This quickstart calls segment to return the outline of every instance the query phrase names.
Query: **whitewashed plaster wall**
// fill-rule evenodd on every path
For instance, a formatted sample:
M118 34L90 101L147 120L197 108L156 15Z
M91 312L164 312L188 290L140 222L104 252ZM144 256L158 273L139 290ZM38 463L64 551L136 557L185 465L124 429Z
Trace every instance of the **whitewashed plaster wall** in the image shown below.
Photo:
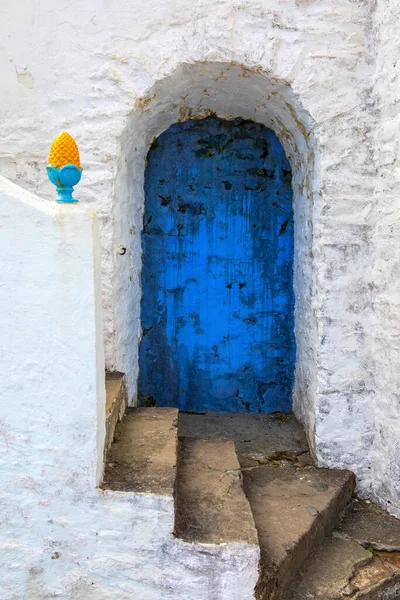
M67 129L79 142L85 172L77 193L83 204L96 208L101 226L103 299L106 365L127 372L131 397L135 398L140 287L140 232L143 207L142 186L146 145L175 120L214 111L221 116L249 116L270 125L282 139L295 173L296 249L296 336L298 351L293 409L305 425L314 452L321 465L347 467L356 472L361 492L393 507L400 502L392 486L383 493L374 493L394 466L383 469L378 482L379 463L384 446L378 443L376 428L395 407L375 406L376 367L375 354L381 323L372 310L379 268L386 272L384 256L376 257L375 161L379 116L374 102L375 60L381 17L373 21L375 2L344 0L273 0L269 1L203 0L196 2L151 0L145 3L128 0L52 2L45 0L39 4L8 5L1 26L4 51L0 59L4 93L1 98L0 167L4 175L48 199L54 195L44 169L50 141L60 130ZM386 79L385 57L381 54L381 78ZM118 255L120 245L129 248L125 256ZM394 373L390 370L380 372L385 378ZM392 341L385 337L382 346Z
M374 153L376 168L375 204L373 213L374 227L373 241L374 247L373 293L372 297L373 309L371 328L374 336L373 350L375 380L375 436L372 449L371 466L373 483L371 498L385 507L400 518L400 304L400 72L400 39L399 32L400 0L379 0L374 18L374 26L378 49L376 71L374 79L375 99L375 109L378 119L375 135Z
M90 490L97 485L103 473L103 452L105 432L105 393L103 344L101 337L101 306L97 299L100 286L99 240L97 219L94 211L82 206L65 206L40 199L0 176L0 243L2 250L0 273L0 318L1 444L1 489L14 504L17 512L24 501L23 488L28 486L36 466L37 481L31 483L38 487L64 486L68 488L73 483L79 490ZM62 464L62 475L57 472Z
M100 295L99 232L95 213L86 207L58 205L41 199L0 177L0 246L4 250L0 267L0 356L0 506L0 596L2 600L132 600L251 600L258 575L259 547L243 543L224 544L219 546L187 544L173 538L174 506L173 497L145 494L105 492L95 488L102 474L105 424L105 390Z

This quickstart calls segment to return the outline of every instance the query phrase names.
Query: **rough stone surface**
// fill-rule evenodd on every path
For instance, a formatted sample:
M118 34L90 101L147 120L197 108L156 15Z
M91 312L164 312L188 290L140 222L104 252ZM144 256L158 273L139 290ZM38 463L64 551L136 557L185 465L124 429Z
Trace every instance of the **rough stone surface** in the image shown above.
M369 564L359 568L339 598L353 598L356 600L398 600L400 596L400 556L398 552L395 561L394 556L383 553L378 553Z
M109 449L113 440L115 428L117 424L122 418L125 412L127 402L126 393L126 388L123 374L116 372L108 372L106 375L106 424L105 450Z
M398 600L400 591L400 522L378 507L355 499L346 509L339 524L333 535L326 540L304 566L304 572L299 578L292 600L343 600L348 597L357 600Z
M313 559L310 567L306 574L296 586L296 591L293 595L292 600L341 600L343 597L342 593L354 575L357 569L366 565L372 561L372 554L355 542L332 537L319 549Z
M338 531L343 535L356 541L364 547L372 547L375 551L400 552L400 520L391 516L380 508L372 504L356 500L351 505L344 518L338 527Z
M324 539L334 526L337 516L351 498L354 485L353 475L345 471L333 471L313 468L301 469L269 465L261 467L245 469L244 474L244 488L251 506L258 534L261 554L260 577L257 588L256 597L262 600L286 600L286 596L294 578L305 560Z
M275 459L298 459L308 452L308 444L303 428L292 414L275 414L271 415L259 414L239 414L225 415L214 413L209 413L202 415L179 413L179 435L184 437L205 439L210 438L222 437L230 439L234 442L239 461L242 467L254 466L270 462Z
M175 535L186 541L217 544L235 541L245 542L258 547L257 534L251 509L243 490L241 470L232 441L227 439L196 439L180 438L180 446L176 493Z
M177 421L178 413L177 409L161 408L134 408L128 410L122 422L117 425L115 432L115 440L107 454L105 472L102 487L109 490L148 493L167 496L173 495L175 485L177 454Z
M353 540L340 538L333 534L319 549L307 564L306 569L296 585L296 590L289 600L344 600L348 598L355 600L398 600L400 589L400 553L372 553Z

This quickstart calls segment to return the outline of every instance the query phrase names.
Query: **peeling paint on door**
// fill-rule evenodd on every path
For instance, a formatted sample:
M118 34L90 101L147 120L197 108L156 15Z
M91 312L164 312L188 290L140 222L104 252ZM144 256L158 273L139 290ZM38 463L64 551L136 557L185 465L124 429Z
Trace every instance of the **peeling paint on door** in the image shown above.
M174 406L186 411L265 412L290 410L295 358L293 272L293 230L291 170L283 149L275 134L260 124L240 119L229 121L211 117L173 125L155 141L149 152L145 181L146 202L142 236L143 254L141 319L143 335L140 347L139 399L141 403Z

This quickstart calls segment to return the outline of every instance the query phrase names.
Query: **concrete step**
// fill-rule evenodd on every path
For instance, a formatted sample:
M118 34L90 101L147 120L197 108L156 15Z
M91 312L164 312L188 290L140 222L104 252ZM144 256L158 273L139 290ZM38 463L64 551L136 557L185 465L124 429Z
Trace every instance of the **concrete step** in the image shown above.
M400 521L374 505L355 500L344 514L340 523L334 532L306 563L291 600L342 600L351 598L353 600L398 600L400 596Z
M116 425L114 441L107 454L102 488L117 491L145 493L167 496L173 496L175 483L177 456L177 432L178 410L173 408L129 408L126 412L123 420Z
M176 496L175 535L188 543L223 544L229 542L243 542L258 547L257 534L251 509L243 490L241 472L233 441L226 439L198 439L180 438Z
M117 424L123 417L127 404L127 395L124 375L119 372L106 372L106 377L105 381L106 389L106 412L105 419L106 425L105 452L109 449L113 440L115 428Z
M265 466L243 468L244 489L251 506L258 534L261 554L260 575L255 594L258 600L287 600L290 589L297 574L305 561L315 549L333 529L339 514L351 499L354 487L354 476L350 472L309 467L297 468L283 461L273 461Z

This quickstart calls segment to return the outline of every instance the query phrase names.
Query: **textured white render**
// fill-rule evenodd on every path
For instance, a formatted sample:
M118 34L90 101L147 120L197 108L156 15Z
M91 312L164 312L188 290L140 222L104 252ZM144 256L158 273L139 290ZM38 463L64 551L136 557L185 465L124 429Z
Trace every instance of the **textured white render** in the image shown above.
M378 119L375 135L376 190L374 212L374 269L371 283L373 314L370 326L374 336L373 347L375 396L373 402L375 414L375 433L371 456L371 470L372 484L370 497L400 518L400 4L399 0L380 0L374 19L374 25L378 48L377 65L374 82L376 98L375 108Z
M356 473L360 492L400 516L399 463L400 317L399 313L400 235L399 99L400 7L399 0L252 0L248 2L232 0L154 0L63 1L35 3L8 3L0 26L5 52L0 55L2 79L0 138L0 168L3 175L46 198L55 197L44 168L51 139L64 128L75 136L80 148L84 174L76 192L83 205L93 207L100 220L102 260L102 294L106 364L127 374L131 403L136 397L141 262L140 233L142 225L145 157L151 140L175 121L215 113L222 117L250 117L271 127L281 139L294 170L296 326L297 355L294 411L306 428L313 451L321 466L347 467ZM118 253L120 246L128 248L125 256Z
M103 462L105 398L104 361L99 299L98 231L96 216L90 208L62 205L42 200L0 177L0 245L2 249L0 299L0 377L2 390L0 400L0 600L132 600L251 600L258 575L259 547L238 543L213 546L187 544L173 538L174 510L173 498L146 494L103 492L96 488Z
M2 252L0 267L0 377L1 385L0 416L2 449L0 453L2 483L0 489L21 519L28 499L24 492L32 486L38 493L54 486L58 494L71 487L81 492L94 489L102 476L105 429L105 392L103 343L97 332L101 329L101 306L97 301L100 279L98 222L94 211L82 206L64 205L42 200L0 176L0 245Z

